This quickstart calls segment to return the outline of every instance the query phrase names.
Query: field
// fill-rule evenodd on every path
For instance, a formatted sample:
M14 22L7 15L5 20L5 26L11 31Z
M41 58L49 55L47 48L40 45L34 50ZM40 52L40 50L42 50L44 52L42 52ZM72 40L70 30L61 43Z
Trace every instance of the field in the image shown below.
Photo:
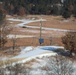
M66 32L70 30L73 31L71 30L76 30L76 22L75 18L71 17L70 19L66 19L66 20L60 16L51 16L47 15L49 16L45 15L40 15L42 16L38 15L29 15L24 17L14 16L7 16L7 19L13 18L22 20L23 19L31 19L29 20L35 19L33 20L41 19L41 18L47 21L42 21L42 38L44 38L44 43L41 45L62 45L61 38L61 37L65 35ZM9 25L12 25L13 28L11 32L9 33L14 35L18 36L16 35L25 36L23 37L17 38L16 45L17 46L32 46L30 45L34 46L38 46L40 45L38 40L40 37L40 21L27 23L28 24L23 24L25 25L21 27L17 26L19 24L23 22L19 21L8 20ZM9 38L8 41L5 46L9 47L12 46L12 42Z
M71 58L69 56L69 51L65 49L61 39L67 32L76 32L76 22L75 18L71 17L70 19L65 19L60 16L56 16L42 15L30 15L22 17L18 16L13 16L7 15L6 18L8 24L11 29L11 30L7 36L7 42L4 47L4 49L0 50L0 66L3 73L8 73L8 75L9 75L13 73L17 70L19 74L21 71L21 74L25 72L30 75L46 75L48 73L54 72L54 69L55 67L58 73L58 69L62 74L63 69L62 70L60 69L64 67L65 69L67 74L70 73L66 70L69 70L71 73L70 69L74 69L73 75L76 74L76 64L75 57ZM44 44L43 42L40 46L39 40L40 36L44 39ZM16 70L11 70L14 69L14 66ZM11 69L8 68L11 67ZM41 36L40 34L41 31ZM22 65L24 66L21 66ZM4 69L6 70L3 70Z

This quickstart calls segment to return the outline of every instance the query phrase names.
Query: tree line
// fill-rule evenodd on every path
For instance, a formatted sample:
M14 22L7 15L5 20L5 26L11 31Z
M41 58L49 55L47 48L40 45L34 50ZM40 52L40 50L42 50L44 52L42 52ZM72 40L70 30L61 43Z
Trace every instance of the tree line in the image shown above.
M12 15L15 14L19 15L30 14L38 14L53 15L61 15L65 18L67 18L71 16L72 15L76 17L76 0L0 0L0 2L4 3L3 4L3 8L7 11L7 13Z

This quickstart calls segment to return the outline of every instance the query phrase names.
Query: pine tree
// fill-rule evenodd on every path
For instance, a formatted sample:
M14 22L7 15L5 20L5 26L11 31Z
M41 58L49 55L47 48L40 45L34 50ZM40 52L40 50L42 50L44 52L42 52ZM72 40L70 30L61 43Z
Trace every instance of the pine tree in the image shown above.
M76 0L73 0L74 12L73 10L74 16L75 18L76 16Z
M63 11L62 16L67 19L68 18L71 16L69 8L70 4L69 5L70 1L69 0L65 0L63 4Z

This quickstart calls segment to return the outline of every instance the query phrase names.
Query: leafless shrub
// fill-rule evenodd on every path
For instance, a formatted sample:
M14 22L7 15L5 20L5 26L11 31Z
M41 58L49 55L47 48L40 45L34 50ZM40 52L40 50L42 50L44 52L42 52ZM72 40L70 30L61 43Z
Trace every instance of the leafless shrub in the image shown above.
M73 51L75 54L76 50L76 32L70 32L68 33L64 36L62 38L62 42L64 45L66 49L70 51L70 55L72 55Z
M73 62L67 58L61 56L58 56L48 59L47 65L48 67L48 75L73 75L74 71L73 66Z

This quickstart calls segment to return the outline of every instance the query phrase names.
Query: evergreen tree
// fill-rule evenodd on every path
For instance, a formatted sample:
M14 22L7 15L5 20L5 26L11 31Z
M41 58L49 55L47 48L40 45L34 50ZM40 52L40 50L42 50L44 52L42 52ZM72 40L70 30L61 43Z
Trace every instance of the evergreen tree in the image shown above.
M75 18L76 16L76 0L73 0L74 12L73 10L74 16Z
M70 4L69 0L65 0L63 4L63 11L62 16L67 19L68 18L71 16L69 8L69 2Z
M0 0L1 1L3 2L4 8L8 13L9 14L18 14L18 13L22 7L23 10L23 7L25 11L26 9L26 12L24 13L33 14L46 14L61 15L61 13L64 18L69 18L73 13L75 17L76 15L76 0Z

